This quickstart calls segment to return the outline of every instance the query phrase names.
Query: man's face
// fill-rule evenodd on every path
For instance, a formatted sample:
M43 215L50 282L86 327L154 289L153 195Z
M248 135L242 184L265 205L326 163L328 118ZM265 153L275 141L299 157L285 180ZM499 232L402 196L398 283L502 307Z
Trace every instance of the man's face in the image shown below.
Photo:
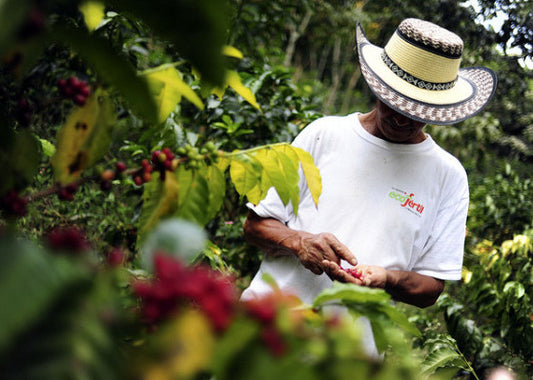
M377 112L377 127L382 136L381 137L387 141L395 143L416 143L422 141L425 137L422 131L425 125L425 123L413 120L393 110L380 101L378 99L376 108Z

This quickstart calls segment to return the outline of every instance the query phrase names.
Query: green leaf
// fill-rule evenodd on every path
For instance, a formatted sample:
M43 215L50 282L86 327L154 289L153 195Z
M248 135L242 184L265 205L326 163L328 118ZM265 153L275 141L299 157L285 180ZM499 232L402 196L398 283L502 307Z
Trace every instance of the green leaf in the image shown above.
M111 140L111 130L116 119L113 106L100 88L87 99L86 105L74 109L58 132L57 139L57 149L51 160L56 180L61 184L67 184L76 180L84 170L91 166L108 151Z
M206 178L198 171L187 170L184 165L180 165L176 172L176 177L180 192L178 208L174 216L198 223L199 225L204 226L209 220L209 209L210 199L209 188Z
M234 71L228 71L226 76L227 84L249 103L254 107L260 111L260 107L256 100L255 96L251 90L245 86L244 86L238 73Z
M56 150L55 146L52 143L45 139L39 138L40 144L41 142L41 147L44 155L48 157L52 157L55 154Z
M138 242L143 242L147 233L153 229L158 222L164 218L169 217L175 213L178 207L179 186L175 176L167 172L163 182L160 178L159 173L154 173L150 182L144 184L143 200L143 204L138 226Z
M138 76L132 65L121 55L116 52L111 46L108 40L89 33L82 30L57 25L50 36L57 41L68 45L77 52L77 54L93 67L99 76L118 90L134 110L144 117L151 121L157 120L157 109L145 79Z
M89 274L66 257L60 256L52 256L38 247L30 243L5 237L0 240L0 288L0 303L6 307L0 308L0 352L10 345L16 336L36 322L62 292L78 281L89 278Z
M463 357L458 353L454 350L450 348L441 348L437 350L432 350L422 363L421 368L423 374L428 375L432 374L438 369L449 366L452 366L468 370L469 368Z
M223 171L219 167L214 165L209 165L206 172L205 179L207 180L209 196L209 201L208 212L206 218L208 221L214 218L220 209L223 203L225 195L226 179Z
M80 11L83 15L84 19L87 26L90 31L94 31L102 21L104 17L104 13L105 7L103 3L99 1L90 0L82 2L79 6Z
M196 94L181 78L179 71L171 64L167 64L145 71L140 74L147 82L158 109L158 114L157 121L160 123L165 121L170 114L175 109L177 104L181 101L181 96L185 97L200 109L204 108L202 101Z
M390 300L390 295L383 290L364 287L353 284L341 283L335 281L333 286L321 292L315 299L313 303L313 307L317 307L329 301L337 300L338 301L350 301L360 303L378 303L385 302Z

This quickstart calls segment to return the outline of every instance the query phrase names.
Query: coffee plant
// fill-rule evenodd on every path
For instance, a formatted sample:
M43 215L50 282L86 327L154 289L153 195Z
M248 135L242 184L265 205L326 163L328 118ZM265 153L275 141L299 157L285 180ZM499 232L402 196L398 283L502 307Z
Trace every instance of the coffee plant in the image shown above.
M264 51L243 52L225 42L246 40L226 33L239 19L223 1L102 0L64 1L6 0L0 4L0 163L3 169L0 193L0 372L5 379L79 378L272 379L418 378L422 374L437 379L463 372L474 378L495 365L511 366L520 375L530 375L531 279L518 270L530 268L530 232L499 244L520 227L528 226L530 214L524 204L501 215L499 202L484 205L474 195L472 248L467 254L464 284L451 288L433 309L446 319L439 325L430 313L403 311L384 291L336 283L307 306L290 294L280 294L271 278L272 295L243 303L238 297L260 262L261 254L244 242L242 231L247 202L258 203L273 186L282 200L298 212L300 180L306 181L316 205L319 201L322 180L310 154L288 144L305 125L320 116L315 90L296 85L292 68L276 66L276 59L256 59ZM515 198L529 188L516 179L506 188L508 176L489 180L476 194L486 194L496 186ZM361 317L367 318L382 356L379 360L366 354L359 325L353 321ZM483 213L505 223L502 232L482 219ZM521 219L513 223L514 210L520 210ZM348 272L359 279L360 273L349 268ZM262 19L254 13L246 22ZM333 313L340 306L345 313Z

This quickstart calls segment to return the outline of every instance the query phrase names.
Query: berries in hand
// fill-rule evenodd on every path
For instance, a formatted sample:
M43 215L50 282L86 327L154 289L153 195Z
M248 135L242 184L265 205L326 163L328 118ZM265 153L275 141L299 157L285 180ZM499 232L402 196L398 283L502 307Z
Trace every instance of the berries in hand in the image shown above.
M349 268L340 268L344 271L357 279L362 280L363 278L362 272L358 269L355 267L351 267Z

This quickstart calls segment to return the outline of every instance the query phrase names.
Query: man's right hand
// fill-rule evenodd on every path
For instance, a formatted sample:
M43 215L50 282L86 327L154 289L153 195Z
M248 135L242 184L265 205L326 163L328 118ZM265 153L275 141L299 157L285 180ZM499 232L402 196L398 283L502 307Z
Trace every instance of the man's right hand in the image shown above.
M324 233L314 234L302 231L293 230L277 219L260 217L252 211L250 211L244 227L245 235L246 239L251 243L257 246L269 254L276 255L295 255L300 261L304 267L318 275L324 272L322 265L324 260L330 261L340 265L341 258L353 265L357 265L357 260L353 253L331 233Z
M295 254L298 258L304 267L318 275L324 273L323 264L324 260L330 261L340 265L341 258L347 261L352 265L357 265L357 259L346 246L342 243L331 233L325 233L313 234L299 231L297 235L299 240Z

